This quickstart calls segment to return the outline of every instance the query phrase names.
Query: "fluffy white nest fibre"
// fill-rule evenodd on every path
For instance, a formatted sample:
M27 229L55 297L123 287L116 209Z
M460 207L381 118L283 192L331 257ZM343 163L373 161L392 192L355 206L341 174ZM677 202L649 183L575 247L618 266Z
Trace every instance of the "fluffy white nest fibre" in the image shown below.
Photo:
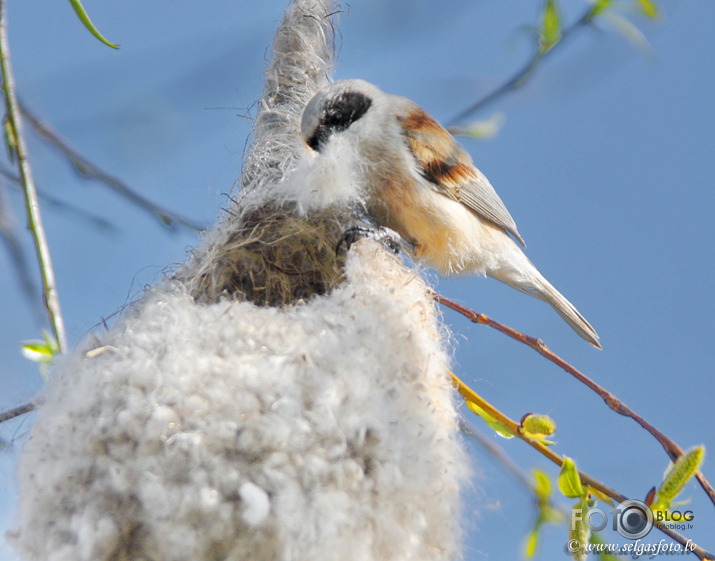
M321 208L304 217L290 200L275 201L284 177L305 157L296 132L303 105L326 80L332 66L332 2L303 0L291 5L279 29L256 124L256 139L242 176L243 194L176 276L149 290L106 332L96 335L62 360L46 390L19 467L20 507L12 541L26 561L150 561L445 560L459 557L459 486L468 471L459 438L443 336L428 289L417 274L371 239L353 244L346 259L335 256L334 244L349 223L349 209L340 206Z

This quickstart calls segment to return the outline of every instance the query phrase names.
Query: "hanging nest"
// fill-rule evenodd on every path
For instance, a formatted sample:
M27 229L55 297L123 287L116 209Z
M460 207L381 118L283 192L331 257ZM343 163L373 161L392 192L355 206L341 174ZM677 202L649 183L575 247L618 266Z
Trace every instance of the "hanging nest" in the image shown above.
M306 216L299 215L292 204L270 205L246 212L241 217L222 238L195 257L192 278L185 280L193 297L199 302L210 303L226 298L249 301L262 306L285 306L329 292L344 280L344 252L336 252L336 245L349 223L349 217L333 209L312 213Z

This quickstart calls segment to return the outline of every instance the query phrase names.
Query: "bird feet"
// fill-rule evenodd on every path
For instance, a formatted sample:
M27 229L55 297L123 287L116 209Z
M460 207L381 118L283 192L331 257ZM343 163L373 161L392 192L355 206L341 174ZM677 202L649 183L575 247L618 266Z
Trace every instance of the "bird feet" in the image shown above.
M352 244L363 238L369 238L378 242L389 251L398 255L407 244L397 232L385 227L377 227L377 228L361 226L354 226L347 229L341 237L336 246L336 253L339 253L344 245L348 251Z

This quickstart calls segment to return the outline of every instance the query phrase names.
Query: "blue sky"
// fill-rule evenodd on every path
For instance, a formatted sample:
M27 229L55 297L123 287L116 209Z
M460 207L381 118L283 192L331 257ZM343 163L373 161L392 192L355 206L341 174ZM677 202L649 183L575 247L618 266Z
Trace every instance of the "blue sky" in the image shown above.
M548 306L490 280L478 278L433 279L441 293L537 337L618 396L686 448L701 443L715 449L712 420L715 363L713 273L715 145L715 45L712 40L715 3L705 0L663 1L659 20L632 19L648 40L650 51L635 48L606 24L582 32L547 61L527 87L500 99L474 118L504 114L504 128L491 140L461 139L507 205L528 245L527 255L597 328L605 350L598 352L578 338ZM240 170L251 122L245 117L261 93L263 68L285 1L85 1L85 6L106 37L122 44L118 52L100 45L80 26L68 3L24 0L9 5L11 47L19 91L24 101L83 153L145 195L182 214L210 224L219 213ZM413 98L440 120L447 120L517 71L531 53L530 31L541 3L527 0L368 0L354 3L341 18L337 78L364 78L391 92ZM105 232L77 216L48 207L43 208L70 340L74 343L185 256L199 241L191 232L172 232L100 184L77 179L59 155L31 133L30 152L39 188L111 222L115 228ZM499 334L445 312L454 335L454 370L512 418L531 411L550 414L558 424L556 451L574 457L581 468L626 495L641 499L658 482L668 462L659 445L633 422L609 411L600 399L533 352ZM474 487L466 492L465 558L469 560L516 558L534 515L530 497L482 451L470 445L476 468ZM0 411L28 400L43 384L36 368L19 355L18 341L38 336L41 327L19 289L6 253L0 250ZM12 445L0 454L0 531L12 520L14 462L32 418L0 425L0 438ZM684 491L695 514L694 529L685 534L712 551L713 506L694 483ZM535 466L556 472L525 444L484 432L528 472ZM565 529L547 527L537 559L564 558ZM3 184L29 256L31 250L18 193ZM586 7L585 2L563 0L563 18L570 22ZM0 538L0 560L13 559L10 547ZM706 459L705 474L715 479L715 471Z

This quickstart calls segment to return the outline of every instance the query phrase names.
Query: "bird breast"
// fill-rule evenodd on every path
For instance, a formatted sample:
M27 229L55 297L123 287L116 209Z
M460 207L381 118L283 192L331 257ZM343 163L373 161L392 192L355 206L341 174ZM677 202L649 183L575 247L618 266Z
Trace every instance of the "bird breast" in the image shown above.
M479 274L485 273L489 253L488 249L494 242L494 226L482 220L465 206L434 191L427 181L415 174L393 174L381 178L379 184L372 186L371 211L380 225L390 227L415 246L415 255L420 261L444 274L454 274L466 270Z

